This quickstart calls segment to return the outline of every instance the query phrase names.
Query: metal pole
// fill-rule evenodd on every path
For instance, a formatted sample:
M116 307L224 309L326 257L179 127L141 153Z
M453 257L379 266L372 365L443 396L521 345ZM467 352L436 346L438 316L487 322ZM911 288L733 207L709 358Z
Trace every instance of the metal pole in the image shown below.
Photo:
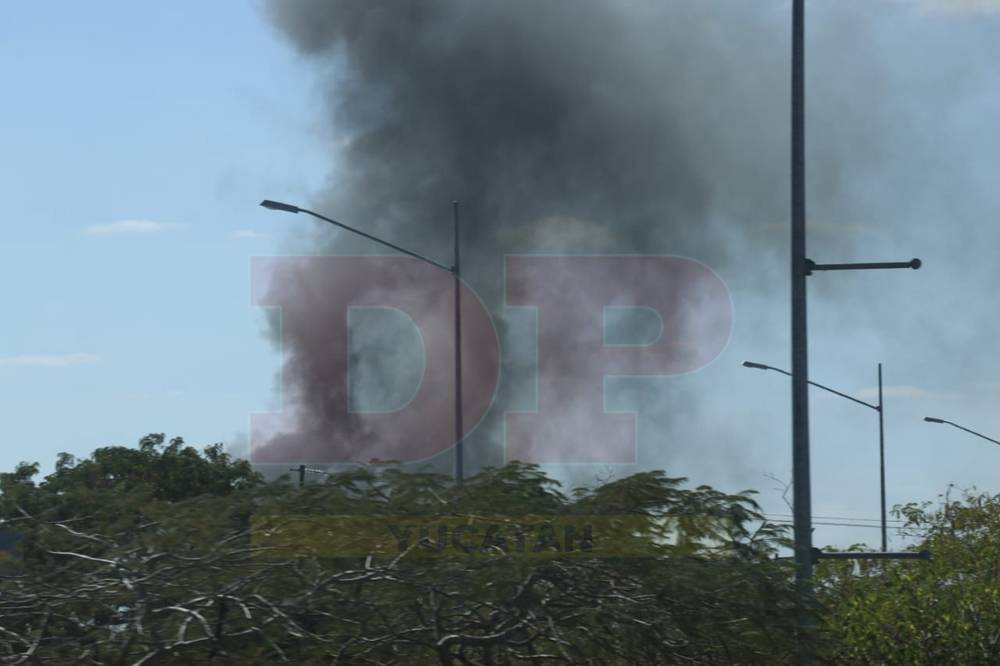
M879 448L880 470L881 518L882 538L882 552L887 552L887 518L885 492L884 434L884 405L882 389L882 373L881 363L878 363L878 404L871 404L812 381L806 382L811 385L870 408L879 413ZM755 362L745 361L742 366L756 369L773 370L791 377L791 373L779 368Z
M882 548L883 553L887 551L887 529L885 477L884 438L884 410L883 393L882 364L878 363L878 402L879 424L879 441L880 475L881 511L881 526Z
M455 301L455 433L456 440L455 459L455 475L456 481L460 486L463 481L463 438L461 342L461 309L460 246L458 202L453 200L454 244L454 265L448 267L427 257L310 210L296 206L272 200L264 200L259 204L266 209L297 213L303 213L324 221L351 232L451 273L454 279ZM304 478L304 465L300 471L300 487Z
M452 271L454 278L455 372L455 478L458 485L462 484L464 479L463 438L462 370L461 303L460 248L459 206L458 201L453 201L454 251L454 263Z
M793 0L792 25L791 116L791 299L793 479L794 544L797 589L804 604L808 604L812 595L812 540L808 405L808 368L806 298L806 236L805 225L806 203L805 197L804 48L804 0ZM814 619L805 606L799 612L799 663L809 665L814 662Z

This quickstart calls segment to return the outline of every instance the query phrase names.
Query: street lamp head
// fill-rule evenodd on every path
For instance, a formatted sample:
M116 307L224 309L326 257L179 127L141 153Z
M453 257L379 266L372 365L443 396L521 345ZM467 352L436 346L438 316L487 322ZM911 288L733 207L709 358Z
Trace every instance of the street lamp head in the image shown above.
M758 369L767 370L771 368L764 364L757 363L749 361L744 361L742 364L744 367Z
M922 265L922 261L918 258L914 258L908 263L910 263L910 267L915 270L919 269Z
M931 417L924 417L924 421L932 423L938 423L940 424L946 422L942 419Z
M263 200L260 205L268 209L295 213L299 213L301 209L292 205L270 200Z

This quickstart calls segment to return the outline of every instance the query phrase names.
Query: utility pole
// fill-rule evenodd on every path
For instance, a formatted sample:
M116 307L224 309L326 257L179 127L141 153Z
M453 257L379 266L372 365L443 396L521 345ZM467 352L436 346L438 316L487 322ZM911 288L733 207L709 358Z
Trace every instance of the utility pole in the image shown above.
M455 400L455 479L457 485L461 485L464 479L462 402L461 323L460 237L459 230L459 205L457 201L452 201L454 246L454 264L450 267L417 253L358 229L310 210L289 204L272 200L263 200L260 204L263 208L297 214L303 213L375 242L379 244L424 262L452 274L454 283ZM300 479L304 478L304 472L300 472Z
M461 308L460 246L459 205L457 201L453 201L454 264L452 270L454 282L454 318L455 330L454 334L455 356L455 468L454 474L457 485L462 485L464 481L464 459L463 440L464 436L462 395Z
M881 548L882 552L887 552L887 531L886 508L885 477L884 436L884 407L883 394L882 363L878 363L878 404L879 426L879 447L880 469L880 489L881 511Z
M879 472L881 479L879 494L882 498L882 553L886 552L888 548L888 542L886 532L885 499L885 429L883 425L883 416L885 404L882 399L882 364L878 363L878 404L874 405L841 392L810 380L805 383L864 406L875 410L878 414L878 439L879 461ZM754 368L758 370L773 370L791 378L792 373L764 363L757 363L753 361L743 361L743 368Z
M792 395L793 524L796 587L802 604L799 615L798 637L799 663L808 666L816 662L816 622L810 609L813 592L812 578L814 561L829 556L812 546L811 499L809 448L808 371L806 297L806 277L818 271L873 269L921 268L920 259L902 262L819 264L806 257L805 119L804 12L804 0L793 0L792 16L791 111L791 289ZM881 553L840 553L838 558L929 559L928 553Z
M807 384L819 388L846 399L874 410L879 414L879 440L881 515L882 541L882 552L887 552L887 529L885 493L884 437L884 403L882 397L882 364L878 362L878 390L879 400L877 404L869 403L813 381L809 380ZM745 367L763 370L772 370L791 377L791 373L776 367L761 363L750 361L745 361L741 364Z
M809 442L807 319L806 306L806 265L805 204L804 43L804 0L793 0L792 24L791 121L791 325L793 513L793 528L796 587L803 605L799 612L799 664L811 666L815 658L815 619L807 609L812 593L812 575L813 571Z

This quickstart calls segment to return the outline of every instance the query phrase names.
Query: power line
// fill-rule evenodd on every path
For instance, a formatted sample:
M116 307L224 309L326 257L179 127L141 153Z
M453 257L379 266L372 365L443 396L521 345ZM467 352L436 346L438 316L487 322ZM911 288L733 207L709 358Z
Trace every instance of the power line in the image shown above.
M849 527L866 528L881 529L881 524L870 524L858 523L815 521L811 524L815 526L832 526ZM768 521L777 524L791 524L794 522L790 519L778 519ZM926 532L927 528L905 528L915 531ZM894 526L900 529L904 529L904 526Z
M843 527L864 528L881 529L881 525L851 523L829 522L814 521L812 526L836 526ZM785 520L781 520L769 521L776 524L792 524L792 519L787 519Z
M843 516L818 516L814 515L813 518L821 520L855 521L881 522L880 518L847 517ZM793 514L777 513L764 513L765 516L774 516L791 518ZM901 519L888 519L887 522L898 523L905 523L908 521Z

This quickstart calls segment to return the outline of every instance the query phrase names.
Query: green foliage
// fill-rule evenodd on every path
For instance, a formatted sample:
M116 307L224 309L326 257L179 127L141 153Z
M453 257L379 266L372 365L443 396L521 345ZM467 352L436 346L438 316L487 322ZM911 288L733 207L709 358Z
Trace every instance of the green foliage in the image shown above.
M173 501L202 494L224 495L237 488L262 483L261 479L246 460L233 461L222 449L222 444L209 445L200 453L192 447L185 446L182 438L175 438L165 445L163 434L150 434L140 440L138 449L122 447L107 447L96 450L89 459L77 462L68 454L60 454L55 474L46 479L45 485L50 492L83 487L92 490L107 488L125 492L144 486L150 488L153 499Z
M164 434L150 434L140 440L138 448L118 447L98 448L89 458L78 461L71 454L59 453L54 472L36 485L33 479L38 473L38 463L21 463L13 473L0 474L0 518L17 531L27 518L49 522L71 521L75 529L93 529L114 532L133 529L149 520L149 513L183 499L204 496L222 496L262 485L263 478L245 460L232 460L219 443L207 447L200 453L177 437L165 445ZM29 532L19 546L27 564L33 566L54 565L53 558L37 545L37 534Z
M262 485L263 479L246 460L234 460L217 444L207 447L200 453L192 447L184 445L183 439L175 438L165 445L164 434L150 434L140 440L138 448L118 447L99 448L88 458L78 462L71 454L59 453L53 473L36 486L32 479L38 472L38 464L21 463L13 474L0 474L0 516L7 518L17 516L17 505L32 512L48 509L61 510L64 514L86 508L96 509L123 495L153 500L174 501L203 494L224 495L237 489Z
M299 488L286 482L264 483L245 461L232 461L218 445L199 450L150 434L136 448L102 447L82 462L60 453L53 473L36 484L38 465L25 463L0 476L0 519L20 534L24 567L16 576L0 567L0 659L30 663L327 664L522 664L542 662L573 664L792 664L796 607L789 560L774 557L789 544L784 529L765 522L751 491L729 494L654 470L569 492L535 466L519 463L485 469L457 487L447 475L405 472L393 466L360 466ZM940 506L908 504L895 510L932 561L820 561L816 568L822 662L840 664L1000 664L1000 495L966 492L956 499L947 494ZM280 556L254 540L254 518L273 515L298 517L360 516L473 521L501 516L606 516L631 526L623 539L646 546L614 557L515 557L511 553L462 557L367 556L331 558L302 551Z
M176 440L163 447L163 436L150 436L136 449L101 449L83 463L61 455L55 472L36 486L30 481L38 469L27 466L0 478L4 514L27 534L29 566L22 577L0 580L0 613L4 618L0 649L15 657L32 652L33 663L172 663L515 664L543 662L628 665L681 663L790 664L794 599L787 562L774 559L783 531L764 522L750 493L725 494L705 486L684 489L685 480L654 471L566 493L535 466L518 463L484 470L457 488L447 476L362 466L299 489L285 482L264 484L244 464L233 462L211 446L203 456ZM636 516L636 539L660 544L657 555L640 557L519 559L508 555L462 558L368 557L321 559L307 553L279 557L255 545L251 524L255 515L316 516L517 516L540 515Z
M1000 494L965 492L958 500L946 495L940 508L932 509L930 503L898 506L894 515L905 518L907 531L920 539L915 549L930 551L931 561L862 562L856 569L850 562L825 560L817 570L822 582L821 600L827 605L828 651L832 662L858 664L1000 664Z

